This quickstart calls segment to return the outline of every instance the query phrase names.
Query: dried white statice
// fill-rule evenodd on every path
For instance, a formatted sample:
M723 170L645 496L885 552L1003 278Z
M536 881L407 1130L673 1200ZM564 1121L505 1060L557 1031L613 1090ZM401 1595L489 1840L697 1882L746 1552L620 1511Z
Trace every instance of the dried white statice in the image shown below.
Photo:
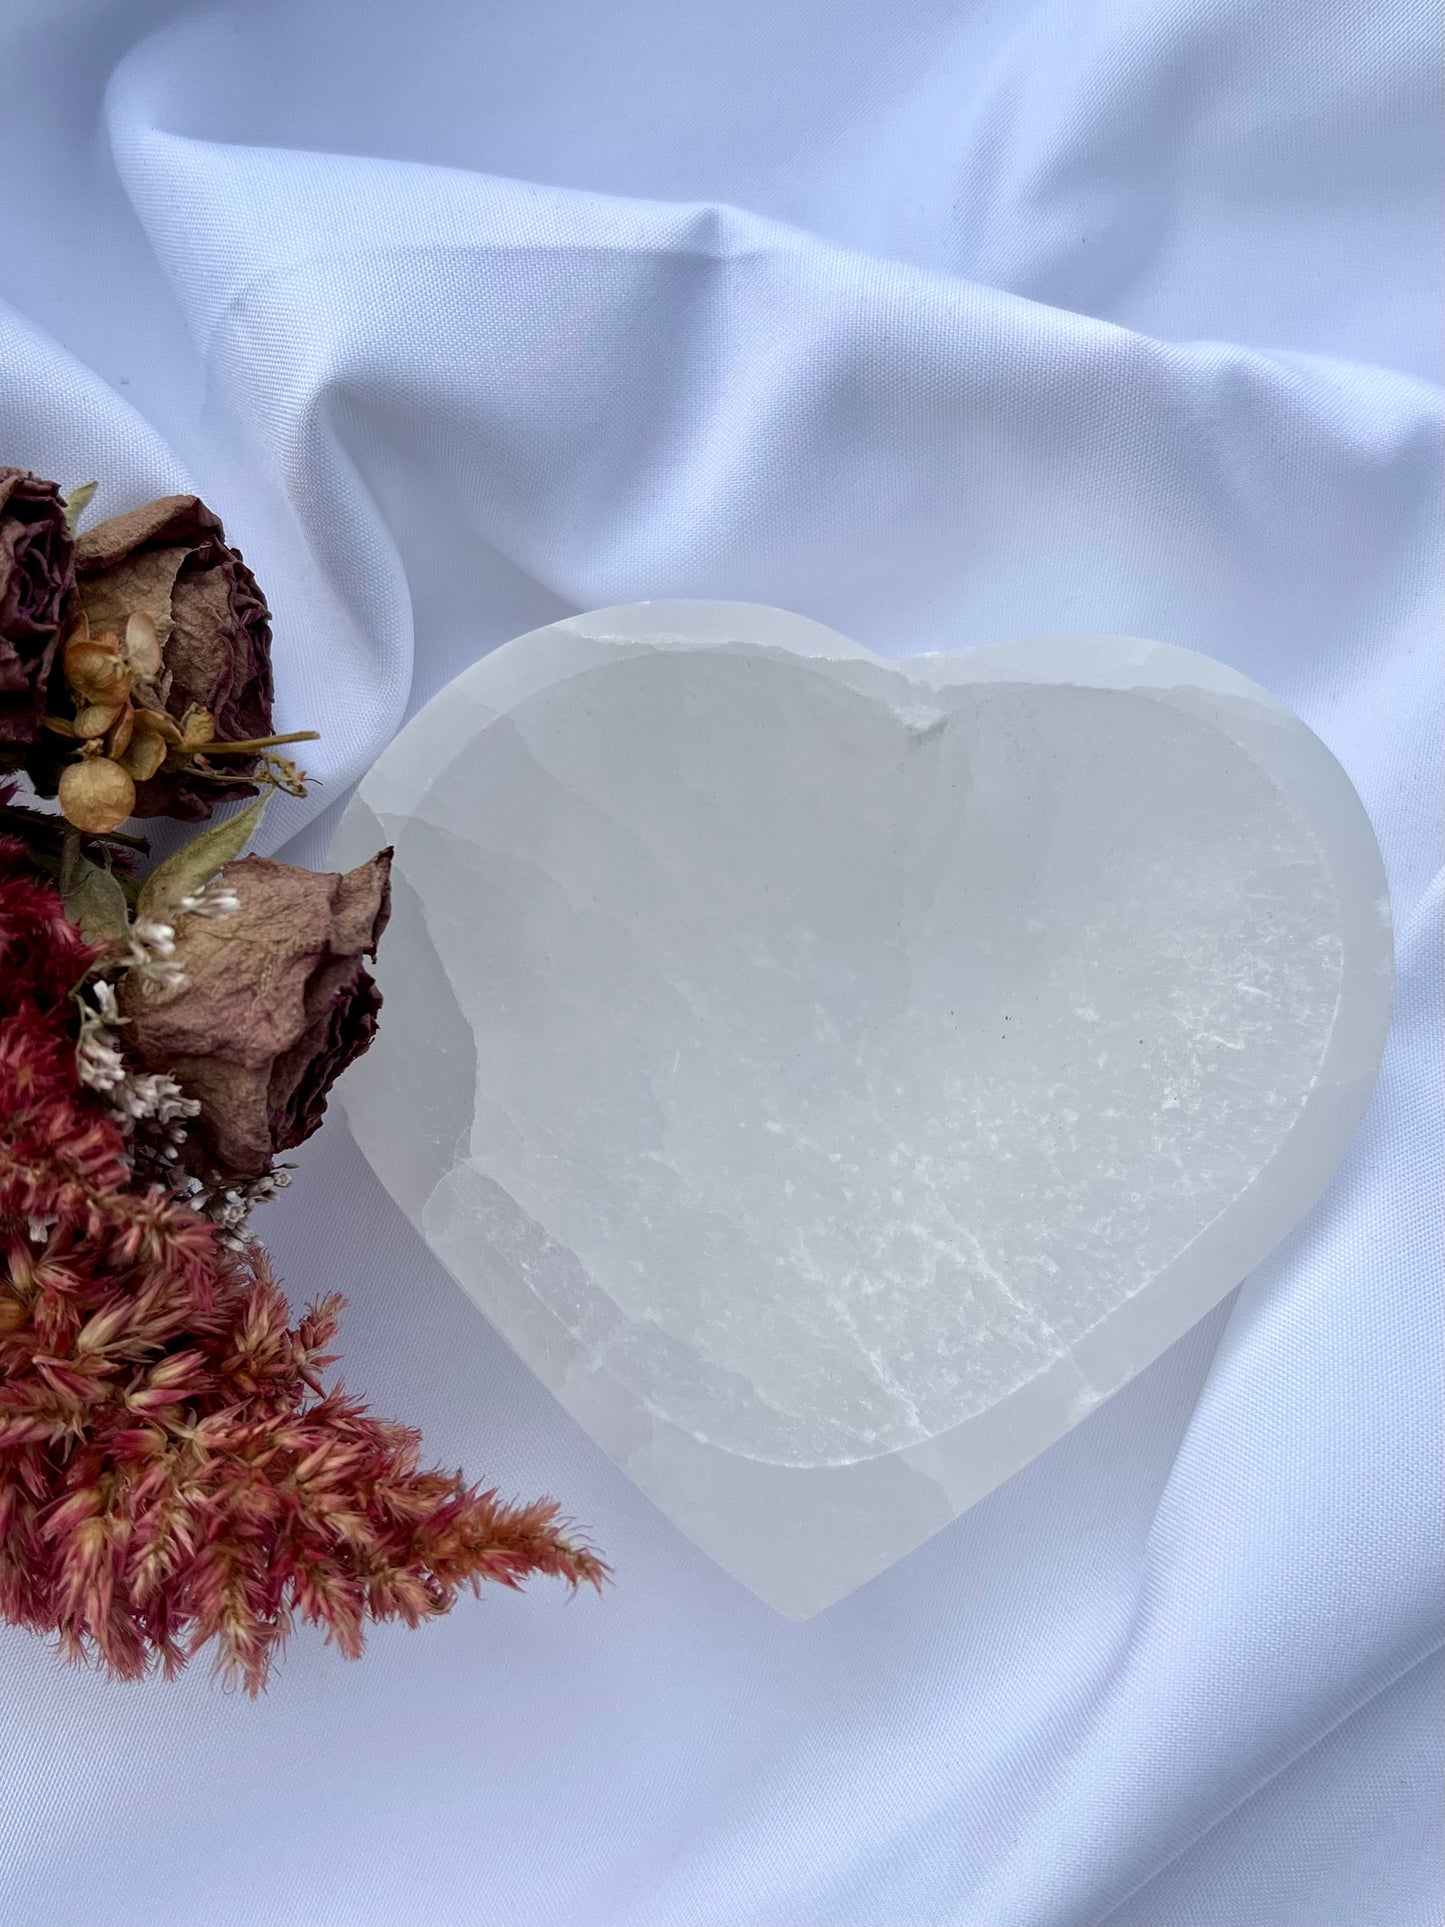
M185 986L185 972L175 960L175 933L172 925L154 920L141 919L131 926L129 946L119 960L119 966L156 990L177 990Z
M95 980L76 999L80 1015L80 1032L76 1047L77 1070L81 1082L90 1088L113 1097L125 1080L126 1072L124 1061L114 1034L114 1027L124 1022L118 1012L113 986L103 980Z
M114 1031L130 1021L121 1014L114 984L102 977L91 980L78 998L82 1024L76 1052L80 1081L110 1096L118 1114L129 1123L149 1119L162 1126L197 1115L200 1104L186 1096L174 1078L161 1072L128 1072ZM111 968L133 975L153 990L177 991L186 987L185 971L175 957L176 943L174 925L152 918L140 918L130 926L127 945ZM228 917L240 907L236 893L216 878L180 899L179 911L208 920Z
M128 1073L112 1092L117 1109L130 1119L150 1118L163 1125L180 1118L197 1116L200 1108L197 1100L187 1097L174 1078L164 1073Z
M182 912L210 920L220 919L234 914L240 908L240 900L235 891L224 884L218 876L196 891L181 897L178 907Z
M125 1081L126 1071L121 1053L103 1026L98 1024L83 1030L77 1045L77 1070L82 1083L100 1092L113 1095Z
M179 1178L172 1188L175 1196L190 1209L217 1226L222 1242L234 1249L242 1249L256 1237L249 1229L248 1218L255 1206L268 1201L290 1185L292 1165L278 1165L254 1178L217 1178L209 1181L193 1176Z
M169 1074L128 1070L117 1033L129 1020L120 1014L114 986L103 978L90 981L76 999L80 1015L80 1032L75 1053L80 1082L108 1097L118 1117L129 1126L145 1119L170 1130L165 1134L173 1146L185 1133L174 1129L178 1120L196 1116L200 1104L186 1095L177 1081ZM168 1162L174 1161L176 1150L158 1153ZM147 955L156 939L146 936Z

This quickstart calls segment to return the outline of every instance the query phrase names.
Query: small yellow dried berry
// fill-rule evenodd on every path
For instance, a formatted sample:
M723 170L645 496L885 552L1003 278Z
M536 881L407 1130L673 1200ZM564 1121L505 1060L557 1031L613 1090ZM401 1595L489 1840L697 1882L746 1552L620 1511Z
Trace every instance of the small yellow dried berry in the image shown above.
M159 771L167 753L166 741L158 732L137 727L127 748L120 759L124 768L139 782L147 781Z
M180 745L182 740L181 731L172 717L162 710L151 708L142 703L135 706L135 728L139 731L150 731L155 733L168 745Z
M125 704L103 703L97 702L86 705L79 710L72 726L75 735L83 740L92 740L105 736L125 713Z
M92 834L107 834L117 829L131 815L136 799L134 783L129 773L118 764L102 757L88 757L68 766L61 775L58 787L58 798L63 815L76 828Z
M73 692L81 702L117 705L128 697L131 684L131 672L119 654L114 636L107 635L91 640L73 638L66 646L63 657L64 673Z
M112 759L121 760L133 736L135 712L128 702L117 714L111 727L106 734L104 744L105 754Z
M184 748L191 750L207 746L215 740L215 720L210 711L198 705L188 707L181 719L181 743Z

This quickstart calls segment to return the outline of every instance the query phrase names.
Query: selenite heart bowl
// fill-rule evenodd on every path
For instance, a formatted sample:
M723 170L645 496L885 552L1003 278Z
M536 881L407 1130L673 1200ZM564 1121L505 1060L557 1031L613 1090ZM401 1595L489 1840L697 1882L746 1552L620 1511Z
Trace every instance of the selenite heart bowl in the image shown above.
M1320 740L1262 689L1201 655L1136 638L1064 634L889 661L806 619L745 602L665 601L602 610L523 635L482 658L408 722L362 782L329 853L338 869L394 845L394 909L376 971L386 1000L377 1042L338 1086L357 1144L433 1252L564 1407L697 1545L784 1615L807 1618L892 1564L1028 1462L1159 1355L1245 1276L1316 1202L1358 1124L1377 1072L1391 1006L1392 948L1384 868L1360 799Z

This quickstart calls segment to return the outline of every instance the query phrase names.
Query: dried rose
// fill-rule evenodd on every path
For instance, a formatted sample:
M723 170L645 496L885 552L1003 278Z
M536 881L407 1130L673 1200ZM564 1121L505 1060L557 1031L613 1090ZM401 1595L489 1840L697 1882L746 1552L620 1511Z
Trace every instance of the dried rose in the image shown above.
M131 619L138 614L152 622L160 651L160 675L137 686L137 713L146 706L180 723L189 711L207 713L217 742L246 742L271 735L272 695L269 609L240 552L226 544L221 520L195 496L171 496L95 525L76 540L75 559L79 598L93 634L125 636ZM137 783L136 816L170 815L187 821L208 818L216 802L256 794L255 786L243 779L258 767L255 756L229 759L224 782L186 769L156 769Z
M218 886L234 894L239 906L221 919L178 913L174 928L174 961L184 978L179 988L158 988L131 972L120 994L127 1046L148 1069L169 1072L202 1107L195 1128L218 1168L239 1176L259 1176L277 1154L300 1143L319 1127L331 1083L372 1041L381 999L362 957L373 956L390 910L390 849L348 873L315 873L273 860L249 856L225 865Z
M64 502L56 485L19 468L0 467L0 744L27 744L35 741L59 639L71 618L75 595L72 541Z

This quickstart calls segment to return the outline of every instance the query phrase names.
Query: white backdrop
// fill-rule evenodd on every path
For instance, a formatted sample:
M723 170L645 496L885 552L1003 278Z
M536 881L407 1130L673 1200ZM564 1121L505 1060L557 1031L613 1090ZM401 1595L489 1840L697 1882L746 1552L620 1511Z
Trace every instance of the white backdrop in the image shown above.
M482 650L569 611L651 596L709 594L786 604L894 654L1067 628L1129 631L1208 651L1294 705L1350 771L1376 824L1391 877L1402 975L1393 1041L1370 1118L1322 1206L1222 1310L1042 1459L887 1575L806 1625L777 1620L673 1531L532 1381L418 1245L334 1119L262 1226L296 1298L343 1288L347 1384L424 1427L433 1456L519 1494L554 1493L616 1564L607 1598L493 1594L416 1635L387 1628L355 1667L301 1637L262 1704L218 1694L201 1666L177 1686L107 1687L14 1631L0 1634L0 1919L30 1927L1427 1927L1441 1918L1438 805L1441 457L1439 20L1427 0L789 0L371 0L7 0L0 14L0 456L68 482L103 477L102 513L192 487L220 511L273 602L282 725L320 724L313 801L271 809L269 847L317 862L342 795L408 713Z

